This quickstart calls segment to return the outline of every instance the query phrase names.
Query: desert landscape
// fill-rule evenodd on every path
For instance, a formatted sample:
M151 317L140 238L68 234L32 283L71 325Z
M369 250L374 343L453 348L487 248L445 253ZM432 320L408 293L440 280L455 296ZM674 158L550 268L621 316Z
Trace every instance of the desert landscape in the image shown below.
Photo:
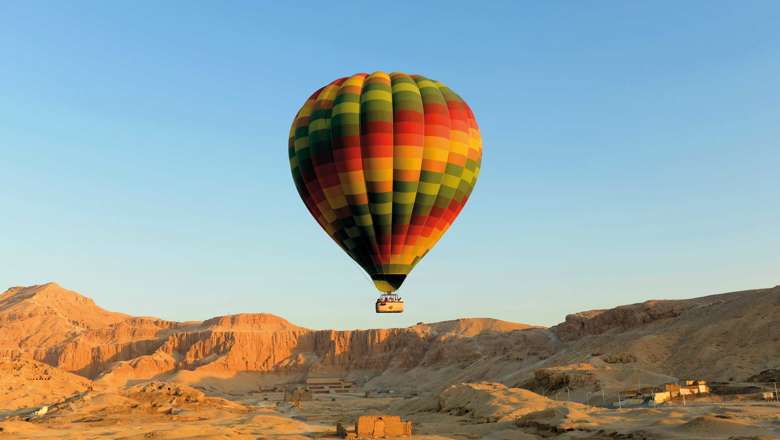
M0 298L0 438L55 438L190 439L203 438L272 439L337 438L337 424L351 429L360 415L395 415L412 423L415 439L534 439L538 438L619 439L767 439L780 437L780 407L773 383L780 380L780 287L722 294L687 300L660 300L568 315L562 323L549 328L482 318L470 318L391 329L347 330L311 330L266 313L214 317L205 321L177 322L106 311L79 293L51 284L9 288ZM685 380L697 381L707 393L681 393L660 399L666 389L688 389Z
M469 440L780 440L780 66L780 1L590 2L453 1L333 2L238 1L84 2L7 0L0 3L0 91L0 289L0 440L235 440L374 439Z

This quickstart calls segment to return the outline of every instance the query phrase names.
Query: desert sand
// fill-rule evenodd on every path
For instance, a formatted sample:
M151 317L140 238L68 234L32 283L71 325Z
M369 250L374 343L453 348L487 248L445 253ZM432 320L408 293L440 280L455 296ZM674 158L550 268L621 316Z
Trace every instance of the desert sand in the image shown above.
M780 287L715 295L688 300L654 301L568 315L561 324L548 328L483 318L471 318L392 329L352 330L313 330L297 326L279 317L263 313L215 317L204 321L176 322L105 311L81 294L50 284L10 288L0 296L0 438L207 438L286 439L335 437L337 423L352 425L360 414L395 414L412 421L416 439L535 439L539 438L626 439L735 439L780 438L780 402L763 399L780 375ZM637 399L686 379L706 379L715 392L656 405ZM315 394L295 405L289 391L314 378L338 378L354 385L348 392Z

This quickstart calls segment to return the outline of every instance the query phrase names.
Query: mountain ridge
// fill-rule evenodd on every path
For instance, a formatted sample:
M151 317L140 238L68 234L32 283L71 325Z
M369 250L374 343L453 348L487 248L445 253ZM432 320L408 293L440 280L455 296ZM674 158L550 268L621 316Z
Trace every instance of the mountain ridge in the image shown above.
M0 296L0 331L5 336L0 349L20 352L32 359L92 380L123 384L131 381L174 377L195 381L246 374L294 381L309 376L333 375L350 378L370 387L442 388L458 381L493 380L511 386L531 383L541 370L566 375L574 387L625 387L630 372L642 368L658 381L682 375L721 379L757 373L763 369L780 367L780 343L771 333L780 315L780 287L742 291L683 300L653 300L607 309L568 314L563 322L549 328L487 318L465 318L400 328L353 330L315 330L302 327L270 313L243 313L213 317L207 320L179 322L152 317L136 317L102 309L89 298L51 283L27 287L12 287ZM743 345L745 336L759 340L752 349ZM722 321L740 332L724 331Z

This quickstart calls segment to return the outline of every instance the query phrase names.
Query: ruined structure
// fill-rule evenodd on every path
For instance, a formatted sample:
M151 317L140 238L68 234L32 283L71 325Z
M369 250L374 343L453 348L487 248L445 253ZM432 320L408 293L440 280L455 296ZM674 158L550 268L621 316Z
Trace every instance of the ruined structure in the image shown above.
M355 433L358 438L378 439L385 438L412 437L412 423L409 421L402 421L400 416L375 415L369 416L359 416L355 426Z
M339 378L308 378L306 381L306 388L310 390L314 394L345 393L349 392L353 390L353 383Z

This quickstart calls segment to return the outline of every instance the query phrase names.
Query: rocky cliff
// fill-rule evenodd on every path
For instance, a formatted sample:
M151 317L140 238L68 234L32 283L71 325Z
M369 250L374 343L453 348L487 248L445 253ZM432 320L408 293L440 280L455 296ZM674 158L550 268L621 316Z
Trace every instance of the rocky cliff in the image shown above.
M555 368L555 377L590 386L623 387L629 372L641 368L658 374L647 379L661 382L673 374L722 379L745 376L767 369L780 367L780 333L775 331L780 317L780 288L754 290L679 301L656 301L570 315L561 324L549 329L485 318L465 319L401 328L343 331L305 329L271 314L245 314L217 317L201 322L175 322L147 317L135 317L103 310L87 298L51 283L43 285L11 288L0 296L0 350L20 353L35 360L84 377L123 384L129 380L167 377L187 372L194 377L230 377L240 373L287 375L335 375L351 377L371 387L441 388L458 381L492 380L514 386L538 379L540 370ZM569 376L581 374L576 381Z

